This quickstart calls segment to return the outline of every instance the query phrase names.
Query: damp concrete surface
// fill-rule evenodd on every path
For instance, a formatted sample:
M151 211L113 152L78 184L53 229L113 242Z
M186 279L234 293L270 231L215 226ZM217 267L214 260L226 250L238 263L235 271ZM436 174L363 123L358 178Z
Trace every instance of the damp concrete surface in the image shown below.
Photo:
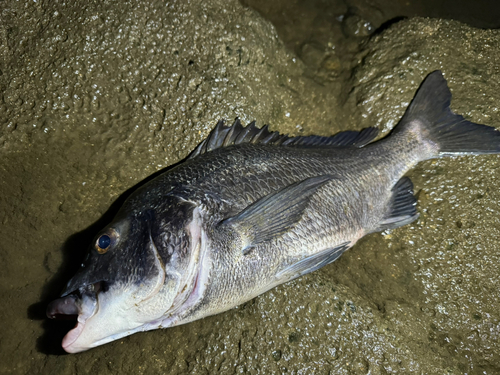
M467 156L422 162L410 174L417 194L420 219L407 227L368 236L334 263L314 273L278 287L233 310L182 326L137 334L76 355L64 355L59 342L74 322L48 321L44 315L46 304L58 294L79 265L92 238L111 218L126 194L144 178L186 157L220 119L265 122L281 133L329 135L342 130L378 126L385 135L397 123L424 77L433 70L442 70L453 93L452 110L475 122L500 127L500 68L500 31L476 29L451 20L415 18L399 21L376 33L364 32L347 65L314 45L298 52L286 47L271 23L254 10L234 1L195 1L91 2L3 2L0 11L0 265L0 320L0 373L198 374L271 373L304 374L500 374L500 278L498 274L500 230L500 156Z

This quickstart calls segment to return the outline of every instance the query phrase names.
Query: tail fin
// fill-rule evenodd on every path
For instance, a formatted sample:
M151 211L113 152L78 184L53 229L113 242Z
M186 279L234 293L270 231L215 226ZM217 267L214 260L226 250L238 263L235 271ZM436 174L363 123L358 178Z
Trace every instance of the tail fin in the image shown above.
M403 131L413 125L417 125L421 132L424 139L432 142L437 150L437 156L464 154L479 154L500 153L500 132L489 126L473 123L466 120L460 115L455 114L450 110L451 93L441 71L434 71L426 77L402 119L399 126L395 128L395 132Z

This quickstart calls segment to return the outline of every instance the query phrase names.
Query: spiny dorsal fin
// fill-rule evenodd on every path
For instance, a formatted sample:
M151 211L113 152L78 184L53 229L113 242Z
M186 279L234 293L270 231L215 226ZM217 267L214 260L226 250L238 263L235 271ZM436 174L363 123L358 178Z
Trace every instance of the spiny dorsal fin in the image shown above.
M190 154L189 158L193 158L197 156L214 150L220 148L244 143L261 144L267 144L287 146L321 146L344 147L362 147L370 142L377 136L378 132L377 128L366 128L360 131L347 131L338 133L330 137L316 136L309 136L289 137L278 132L270 132L266 124L261 128L257 128L254 121L244 127L237 118L232 126L226 126L223 120L219 121L216 126L210 133L208 137L198 145L196 149Z

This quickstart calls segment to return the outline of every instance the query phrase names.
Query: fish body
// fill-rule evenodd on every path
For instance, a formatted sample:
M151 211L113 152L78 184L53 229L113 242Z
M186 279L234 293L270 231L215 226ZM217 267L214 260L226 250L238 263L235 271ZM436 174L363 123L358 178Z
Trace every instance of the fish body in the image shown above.
M469 122L449 110L451 94L441 73L437 71L427 77L399 124L389 136L375 142L376 129L368 128L358 132L343 132L331 137L288 137L257 128L253 123L244 128L238 121L228 128L220 121L206 140L202 142L187 160L140 187L126 201L114 219L96 238L81 269L69 282L61 298L51 303L47 310L47 316L78 315L78 324L62 341L67 352L79 352L137 332L178 325L225 311L251 299L276 286L313 271L335 260L366 234L398 227L414 221L418 217L412 183L404 174L420 161L447 155L493 153L500 153L500 132L490 127Z

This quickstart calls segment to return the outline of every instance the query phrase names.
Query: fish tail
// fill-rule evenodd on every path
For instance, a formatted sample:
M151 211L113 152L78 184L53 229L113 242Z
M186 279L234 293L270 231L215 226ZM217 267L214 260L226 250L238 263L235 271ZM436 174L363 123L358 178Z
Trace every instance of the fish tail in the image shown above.
M463 154L489 154L500 153L500 132L493 127L474 123L466 120L460 115L453 113L450 108L450 104L452 95L443 76L440 71L434 71L424 80L417 93L398 126L394 129L394 133L405 132L410 132L424 143L426 151L422 159L434 158L441 156Z

